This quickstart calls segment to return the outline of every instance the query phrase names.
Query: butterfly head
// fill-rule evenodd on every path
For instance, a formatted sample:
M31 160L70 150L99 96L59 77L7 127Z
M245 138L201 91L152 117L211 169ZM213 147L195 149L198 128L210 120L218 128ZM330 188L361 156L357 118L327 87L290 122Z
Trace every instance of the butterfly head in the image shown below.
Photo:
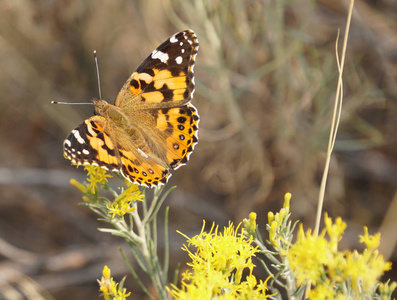
M93 99L95 100L92 100L95 107L94 112L94 114L99 115L103 115L108 110L110 105L109 104L107 101L103 100L99 100Z

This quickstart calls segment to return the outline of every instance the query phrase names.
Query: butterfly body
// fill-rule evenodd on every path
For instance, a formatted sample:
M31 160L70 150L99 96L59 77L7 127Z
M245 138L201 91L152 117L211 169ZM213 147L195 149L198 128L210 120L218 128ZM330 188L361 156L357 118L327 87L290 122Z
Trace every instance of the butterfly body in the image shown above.
M166 183L170 175L170 170L175 169L186 163L197 142L197 134L199 118L195 107L190 103L194 90L193 68L198 48L198 41L193 31L187 30L176 34L158 47L138 68L125 83L116 98L114 105L110 104L104 100L93 100L96 115L86 120L72 131L70 135L64 140L64 155L74 163L97 165L112 171L118 171L131 182L150 187Z

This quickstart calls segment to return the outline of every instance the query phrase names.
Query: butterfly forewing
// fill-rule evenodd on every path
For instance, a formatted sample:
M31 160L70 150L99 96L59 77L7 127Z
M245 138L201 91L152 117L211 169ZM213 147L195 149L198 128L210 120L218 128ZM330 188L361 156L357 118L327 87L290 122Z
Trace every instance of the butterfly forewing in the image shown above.
M146 107L150 107L154 104L160 104L161 107L169 107L183 105L191 100L194 92L194 65L198 49L198 41L196 36L193 31L188 30L176 34L162 44L148 56L126 82L119 93L115 101L115 105L121 107L127 107L133 109L141 109Z
M72 131L68 137L64 140L64 155L74 163L82 165L91 164L107 168L112 171L119 170L119 164L118 155L109 133L104 130L104 126L106 126L106 119L100 116L94 116L86 120Z

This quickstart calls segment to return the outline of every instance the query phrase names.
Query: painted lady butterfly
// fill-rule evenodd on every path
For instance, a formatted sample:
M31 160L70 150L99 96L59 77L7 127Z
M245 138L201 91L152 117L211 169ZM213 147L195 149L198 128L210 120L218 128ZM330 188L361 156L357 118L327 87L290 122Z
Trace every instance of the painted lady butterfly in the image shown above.
M162 44L149 55L125 83L116 98L114 105L110 104L104 100L93 100L95 108L95 115L76 127L64 141L64 156L79 165L96 165L111 171L121 172L123 176L131 182L150 187L161 185L166 183L171 174L170 169L176 169L185 164L198 141L197 134L199 118L197 111L191 103L195 87L193 70L199 46L195 33L191 30L186 30L175 34Z

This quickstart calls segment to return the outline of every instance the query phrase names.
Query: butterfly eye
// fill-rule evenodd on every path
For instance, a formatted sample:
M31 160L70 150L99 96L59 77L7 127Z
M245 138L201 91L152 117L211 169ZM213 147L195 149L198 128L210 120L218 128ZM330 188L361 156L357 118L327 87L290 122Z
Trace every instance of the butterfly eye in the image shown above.
M94 100L93 102L95 107L94 114L95 115L101 115L109 108L109 104L105 101L103 100Z

